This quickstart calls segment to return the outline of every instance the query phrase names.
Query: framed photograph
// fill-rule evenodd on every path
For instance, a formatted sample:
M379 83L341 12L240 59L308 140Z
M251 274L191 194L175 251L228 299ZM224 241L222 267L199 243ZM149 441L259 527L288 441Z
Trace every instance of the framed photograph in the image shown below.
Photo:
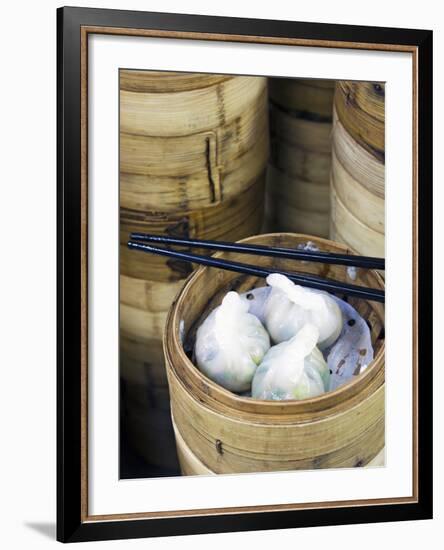
M58 540L66 542L421 519L432 516L432 31L77 8L58 9Z

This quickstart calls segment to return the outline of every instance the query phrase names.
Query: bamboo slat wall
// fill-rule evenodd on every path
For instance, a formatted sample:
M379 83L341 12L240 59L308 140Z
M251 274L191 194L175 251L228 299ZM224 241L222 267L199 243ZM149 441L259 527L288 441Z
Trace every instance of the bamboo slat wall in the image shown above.
M385 256L385 87L383 83L356 82L340 81L336 86L334 105L335 105L332 140L333 147L331 179L331 216L330 237L349 246L358 253L365 255Z
M130 232L135 231L175 236L227 240L236 240L258 232L262 224L265 188L265 173L269 148L267 83L266 78L126 70L120 70L120 372L124 390L127 435L132 445L149 462L157 466L173 468L176 461L174 438L169 411L169 396L162 350L162 336L168 308L193 266L179 262L128 250L126 245Z
M267 178L267 216L266 229L301 232L321 236L328 236L330 203L329 198L329 179L331 159L331 143L330 139L333 103L334 81L272 78L269 80L271 127L272 137L271 160Z
M176 444L179 461L182 474L187 476L196 475L218 475L202 463L192 451L185 442L175 424L174 419L173 420L173 427L176 440ZM366 468L383 467L385 464L385 449L383 449L369 462L363 467Z

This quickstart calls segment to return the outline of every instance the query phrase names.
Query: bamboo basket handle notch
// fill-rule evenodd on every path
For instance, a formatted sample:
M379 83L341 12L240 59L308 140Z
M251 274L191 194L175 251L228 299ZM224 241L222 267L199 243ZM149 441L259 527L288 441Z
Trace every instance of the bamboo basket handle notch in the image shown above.
M208 182L210 193L210 201L213 206L221 203L223 197L220 174L223 167L219 163L218 137L216 132L212 131L203 134L205 141L205 160L208 177Z

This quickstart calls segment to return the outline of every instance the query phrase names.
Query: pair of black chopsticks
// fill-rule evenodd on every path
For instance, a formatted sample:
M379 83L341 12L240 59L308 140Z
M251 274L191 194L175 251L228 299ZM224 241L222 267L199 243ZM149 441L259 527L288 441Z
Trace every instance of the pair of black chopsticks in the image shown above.
M190 247L220 251L236 252L249 254L342 265L370 269L385 270L385 259L362 256L317 251L293 249L249 244L178 238L140 233L131 233L128 247L132 249L165 256L194 263L260 277L266 277L277 270L218 258L173 250L169 248L159 247L149 243ZM304 275L300 273L285 272L279 271L295 283L304 286L333 293L342 293L346 295L381 302L385 302L385 294L383 290L364 287L323 278L313 275Z

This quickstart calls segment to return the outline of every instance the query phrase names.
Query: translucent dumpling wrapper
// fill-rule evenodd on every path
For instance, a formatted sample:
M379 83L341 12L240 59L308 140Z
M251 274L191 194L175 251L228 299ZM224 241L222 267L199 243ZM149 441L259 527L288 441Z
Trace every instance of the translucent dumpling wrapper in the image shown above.
M276 273L268 276L266 280L268 284L272 289L264 306L263 316L265 325L273 341L279 343L289 340L306 324L313 324L318 328L319 334L317 346L322 350L330 346L338 339L343 326L343 322L341 310L335 300L327 293L306 288L295 284L284 275Z
M330 373L322 354L316 344L319 337L319 330L314 324L306 324L289 340L272 347L267 353L255 373L252 384L252 397L256 399L269 400L300 400L318 396L328 390Z
M248 312L248 303L235 292L228 292L224 298L221 305L211 313L198 329L196 335L195 356L198 367L209 378L225 388L235 392L244 392L250 390L252 380L257 367L270 347L270 337L258 318Z
M329 391L332 391L353 379L356 376L362 373L374 359L374 354L370 330L366 321L352 305L333 295L329 295L337 303L342 312L343 326L340 336L333 345L323 349L322 352L331 373ZM253 289L241 295L241 299L249 305L249 311L265 324L265 316L266 306L272 290L270 286L266 286Z

